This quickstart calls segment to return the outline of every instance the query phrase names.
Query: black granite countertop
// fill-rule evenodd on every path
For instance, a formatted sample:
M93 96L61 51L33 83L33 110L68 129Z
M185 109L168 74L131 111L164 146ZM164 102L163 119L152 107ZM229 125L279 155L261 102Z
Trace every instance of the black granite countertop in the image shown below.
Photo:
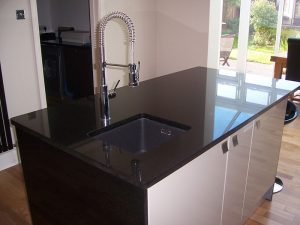
M95 130L101 130L104 126L100 118L99 96L93 96L75 101L60 107L45 109L16 117L11 120L13 125L25 130L58 148L104 171L143 188L148 188L193 159L206 151L283 99L300 85L299 83L246 74L197 67L146 81L142 82L137 88L123 87L118 89L116 98L110 100L111 119L110 126L136 115L144 113L191 127L185 133L159 146L144 153L131 153L115 146L108 151L100 140L95 137L90 137L86 134Z

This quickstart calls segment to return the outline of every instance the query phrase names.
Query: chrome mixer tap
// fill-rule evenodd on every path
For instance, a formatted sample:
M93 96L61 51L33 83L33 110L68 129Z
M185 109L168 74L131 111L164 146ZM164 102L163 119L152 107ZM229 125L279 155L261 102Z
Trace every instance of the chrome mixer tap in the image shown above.
M133 23L129 16L122 12L116 11L110 13L102 18L100 22L98 23L100 35L99 40L101 59L101 83L100 87L101 111L101 116L103 120L110 120L109 105L109 94L107 85L106 66L121 67L128 67L129 73L129 86L134 87L139 85L139 74L140 62L138 62L138 67L134 62L134 53L135 35L135 31ZM130 63L127 65L111 63L106 62L105 55L104 35L106 26L108 22L113 19L121 19L127 26L128 31L129 35L130 49Z

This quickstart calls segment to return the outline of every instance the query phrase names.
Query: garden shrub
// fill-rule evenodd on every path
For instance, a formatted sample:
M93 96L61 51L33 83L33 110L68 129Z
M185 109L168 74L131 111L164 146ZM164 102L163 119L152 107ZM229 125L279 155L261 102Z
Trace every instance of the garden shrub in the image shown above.
M289 37L294 37L298 36L300 32L294 29L288 28L283 28L281 32L280 45L281 49L287 51L288 47L288 45L287 41Z
M267 0L257 0L255 1L254 1L251 7L251 13L250 22L253 27L255 31L253 39L253 42L258 45L261 46L271 45L275 43L276 34L277 14L276 8L274 3L272 3Z
M227 26L230 31L229 33L234 34L238 34L239 28L239 18L230 18L232 19L228 19L227 22L226 20Z

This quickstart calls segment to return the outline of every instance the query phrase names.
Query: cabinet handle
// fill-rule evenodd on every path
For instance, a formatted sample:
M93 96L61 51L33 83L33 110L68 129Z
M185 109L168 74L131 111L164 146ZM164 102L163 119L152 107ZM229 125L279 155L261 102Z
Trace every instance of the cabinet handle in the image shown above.
M238 139L237 135L234 135L232 139L233 146L236 147L238 144Z
M260 120L257 120L255 123L257 129L260 129L261 125Z
M222 143L222 150L224 154L228 152L229 150L228 145L228 141L226 141Z

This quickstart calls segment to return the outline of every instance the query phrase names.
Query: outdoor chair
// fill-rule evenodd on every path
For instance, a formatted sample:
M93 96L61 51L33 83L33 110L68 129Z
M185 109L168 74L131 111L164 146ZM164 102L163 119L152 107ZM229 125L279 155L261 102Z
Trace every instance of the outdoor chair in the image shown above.
M229 57L231 53L233 45L235 34L226 34L228 35L223 35L221 36L220 47L220 61L223 61L223 67L226 63L227 66L230 66L228 62Z

